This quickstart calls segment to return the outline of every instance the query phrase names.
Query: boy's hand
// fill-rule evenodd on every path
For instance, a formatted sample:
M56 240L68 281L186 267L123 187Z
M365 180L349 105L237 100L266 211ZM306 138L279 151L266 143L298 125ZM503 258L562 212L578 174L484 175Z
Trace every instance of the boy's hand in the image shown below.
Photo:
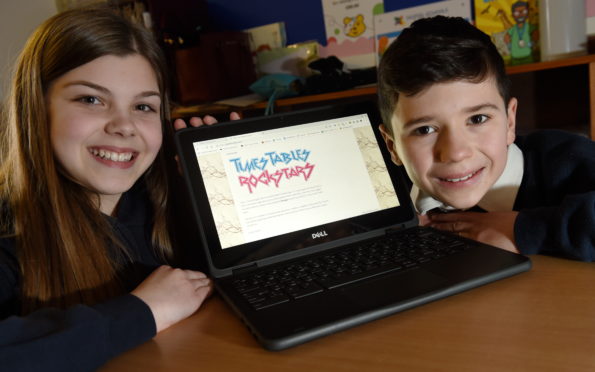
M194 127L199 127L205 125L212 125L218 123L217 119L209 115L207 115L202 118L198 117L192 117L189 121L190 125ZM182 129L187 128L187 123L182 119L176 119L173 124L175 131ZM238 120L242 117L236 112L231 112L229 117L231 121ZM180 164L178 155L175 155L175 159L177 164L179 174L183 174L183 172Z
M199 127L203 125L210 125L214 124L218 122L213 116L207 115L202 118L198 117L193 117L189 120L189 124L194 127ZM186 123L183 119L176 119L173 124L175 130L183 129L188 127ZM230 115L230 120L239 120L240 118L239 114L233 111Z
M486 213L474 212L431 213L425 216L420 216L420 224L451 232L475 240L507 250L518 254L519 252L514 242L514 225L518 212L490 212Z

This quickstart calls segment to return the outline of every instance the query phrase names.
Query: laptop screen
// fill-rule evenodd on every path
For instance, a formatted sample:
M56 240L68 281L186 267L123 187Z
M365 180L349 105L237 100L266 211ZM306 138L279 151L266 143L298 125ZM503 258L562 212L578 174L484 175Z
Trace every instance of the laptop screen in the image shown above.
M345 243L345 239L357 239L367 233L383 231L392 226L401 226L415 219L406 187L402 182L398 168L392 164L377 128L379 120L374 104L356 104L347 106L329 107L219 124L206 128L192 128L176 133L177 144L202 236L213 265L218 268L229 268L259 260L273 260L293 254L302 254L326 246Z
M224 249L381 210L399 205L399 201L384 163L368 117L365 113L345 117L203 141L194 142L194 147L214 220L220 245ZM324 231L319 231L318 235L324 236Z

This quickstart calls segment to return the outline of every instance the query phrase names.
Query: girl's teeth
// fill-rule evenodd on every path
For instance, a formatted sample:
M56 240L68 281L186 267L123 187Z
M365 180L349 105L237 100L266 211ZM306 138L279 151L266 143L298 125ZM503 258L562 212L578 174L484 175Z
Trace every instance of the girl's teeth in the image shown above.
M113 161L118 162L125 162L130 161L132 157L132 153L119 153L107 151L103 149L97 150L98 149L94 149L90 151L94 155L100 157L104 159Z

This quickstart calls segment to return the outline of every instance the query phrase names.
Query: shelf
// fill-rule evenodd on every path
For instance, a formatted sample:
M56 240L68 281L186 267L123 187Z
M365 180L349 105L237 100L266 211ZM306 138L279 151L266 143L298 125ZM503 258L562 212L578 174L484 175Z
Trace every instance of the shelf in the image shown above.
M545 70L563 67L574 66L579 65L590 64L595 62L595 54L581 56L564 59L533 63L507 67L506 70L508 74L514 74Z
M277 106L289 106L303 104L307 103L329 101L348 98L365 96L368 95L376 95L377 92L376 85L371 86L357 87L352 89L341 91L319 94L295 97L278 100L275 102ZM252 108L266 108L268 102L260 102L250 106Z
M509 75L518 75L535 72L550 70L554 70L560 68L578 66L586 66L587 74L584 83L587 84L586 89L588 95L589 131L588 135L595 140L595 54L581 56L558 60L541 62L507 67L506 70ZM290 110L293 106L300 107L338 100L359 99L371 97L375 97L377 93L376 85L368 85L347 90L327 93L295 97L280 99L275 102L275 106L282 110ZM258 115L262 115L262 110L266 108L268 102L264 101L245 107L228 107L227 112L234 110L249 114ZM205 105L201 109L194 112L195 115L202 115L213 112L226 111L220 107L211 107L216 110L209 111L209 106ZM178 116L189 116L189 111L182 112L182 110L175 110L174 117ZM557 92L561 98L567 98L564 92ZM579 80L577 84L583 84Z
M507 73L510 75L517 75L527 73L533 73L561 71L562 68L569 68L568 72L573 69L586 70L573 82L568 82L566 89L558 90L555 93L560 101L568 100L573 93L575 98L577 97L573 90L584 91L587 100L589 119L589 137L595 141L595 54L590 54L581 56L557 60L533 63L529 64L507 67ZM547 89L556 89L547 82L542 88ZM547 107L548 110L551 112L551 107ZM581 81L583 75L585 78ZM586 98L582 96L577 98ZM555 104L557 102L550 102Z

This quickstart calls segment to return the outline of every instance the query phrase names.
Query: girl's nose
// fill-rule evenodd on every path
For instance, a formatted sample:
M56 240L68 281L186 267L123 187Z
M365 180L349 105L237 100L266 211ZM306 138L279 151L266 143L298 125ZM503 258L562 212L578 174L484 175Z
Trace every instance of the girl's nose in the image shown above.
M105 129L107 133L126 137L134 135L136 130L133 120L127 114L123 113L116 113L111 118L107 124Z

